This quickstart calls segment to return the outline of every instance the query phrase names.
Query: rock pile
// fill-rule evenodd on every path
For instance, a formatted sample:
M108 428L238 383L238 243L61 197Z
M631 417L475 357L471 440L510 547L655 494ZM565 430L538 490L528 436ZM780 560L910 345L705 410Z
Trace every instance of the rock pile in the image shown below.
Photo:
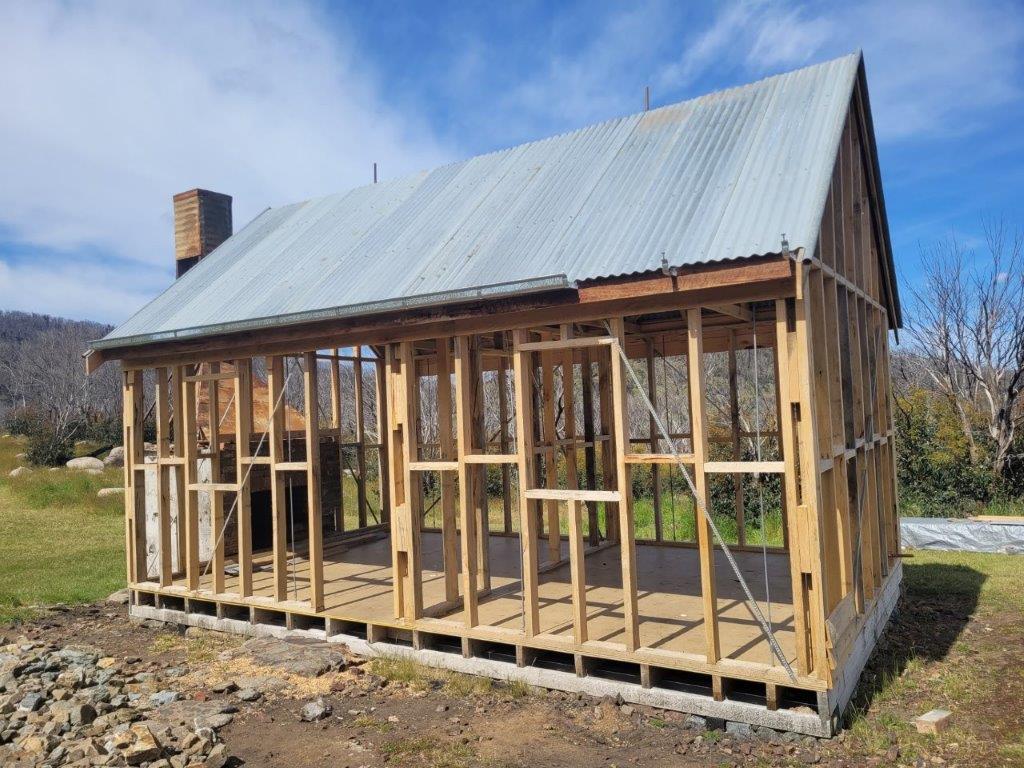
M180 668L155 672L146 670L137 658L104 657L94 648L72 645L59 647L22 638L6 644L0 638L0 764L7 766L139 766L143 768L183 768L190 766L221 768L229 761L226 746L218 741L217 730L231 722L233 707L220 703L182 700L180 694L166 687L173 678L185 672Z

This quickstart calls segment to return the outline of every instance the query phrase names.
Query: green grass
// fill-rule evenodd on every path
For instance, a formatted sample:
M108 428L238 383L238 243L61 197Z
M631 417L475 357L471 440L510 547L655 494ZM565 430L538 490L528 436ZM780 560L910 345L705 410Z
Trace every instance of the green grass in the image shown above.
M345 530L354 530L359 527L358 486L355 478L347 472L342 475L342 505ZM379 477L375 475L367 478L366 489L366 501L367 507L366 516L368 525L374 525L380 522L380 508ZM350 464L345 466L354 465L354 459L350 459Z
M24 441L16 438L0 438L0 623L29 618L36 612L33 606L61 603L81 603L94 601L124 586L124 563L123 502L121 496L99 499L95 493L102 487L120 486L123 482L121 470L110 469L97 476L65 469L35 468L31 474L17 478L9 477L10 470L24 463L14 457L25 450Z
M372 673L392 682L401 683L425 688L429 684L431 670L407 659L387 656L381 656L373 659L370 665L370 669Z
M947 601L956 598L975 601L982 616L990 612L1001 613L1009 611L1024 612L1024 591L1021 587L1024 579L1024 559L1020 556L982 553L915 550L911 559L907 560L904 572L908 594L916 597Z
M1024 644L1024 625L1017 618L1024 614L1024 591L1019 588L1024 567L1021 556L958 552L914 551L904 562L906 600L890 624L865 673L850 711L846 748L860 756L879 755L894 745L899 746L902 764L939 755L949 763L970 753L982 764L998 755L1010 766L1024 754L1024 731L1018 710L1008 710L1005 702L1024 696L1024 675L1020 671L1020 649ZM912 724L913 718L935 707L947 708L955 714L951 729L934 737L918 734Z
M512 680L503 684L502 691L508 696L513 699L523 699L533 695L533 690L530 685L522 681L516 680Z
M995 499L985 503L966 499L937 504L932 499L916 498L908 494L900 497L900 515L904 517L919 517L962 518L977 515L1024 516L1024 499Z
M666 493L662 498L662 536L664 541L679 542L696 542L696 532L693 502L691 496L678 494L674 500ZM655 519L653 498L641 496L634 499L635 536L638 541L655 540ZM781 512L776 510L765 510L765 528L768 546L783 546L783 528ZM713 513L716 526L727 544L738 544L738 525L734 515ZM762 539L759 516L756 509L751 509L745 522L746 544L760 546ZM492 496L488 498L489 526L492 531L503 531L503 504L501 498ZM424 525L429 528L439 528L441 524L440 504L433 505L439 494L435 494L424 498L424 508L429 510L424 518ZM568 521L563 504L560 508L559 528L562 535L568 535ZM598 526L604 532L606 515L604 504L598 504ZM513 502L511 531L519 532L518 507ZM589 520L584 514L583 535L589 535Z
M995 500L987 504L978 514L1005 516L1024 516L1024 499L1016 499L1014 500Z

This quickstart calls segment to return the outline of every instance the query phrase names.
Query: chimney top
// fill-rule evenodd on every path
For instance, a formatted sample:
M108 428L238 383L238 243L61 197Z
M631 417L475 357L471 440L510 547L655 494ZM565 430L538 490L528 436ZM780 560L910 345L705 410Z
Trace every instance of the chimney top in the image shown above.
M232 235L232 196L198 188L173 195L175 242L176 275L178 278Z

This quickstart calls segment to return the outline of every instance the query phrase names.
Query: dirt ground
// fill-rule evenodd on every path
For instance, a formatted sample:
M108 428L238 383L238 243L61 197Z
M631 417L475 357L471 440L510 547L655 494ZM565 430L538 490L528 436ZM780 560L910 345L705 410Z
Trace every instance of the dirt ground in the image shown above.
M1023 732L1024 680L1019 669L1024 627L1017 612L972 618L971 607L946 599L918 600L897 616L863 685L852 727L828 742L782 734L738 738L720 731L687 728L685 715L497 683L466 676L431 671L403 662L354 663L346 671L281 687L269 685L258 702L231 702L239 707L232 722L219 732L236 766L436 766L587 766L856 765L1024 765L1016 746ZM230 658L244 638L128 620L126 607L102 604L56 610L7 632L53 643L87 644L155 671L184 666L189 671L175 685L184 695L202 701L230 697L214 691L218 680L255 673ZM949 679L948 666L972 666L1002 657L990 695L975 700L970 712L957 711L958 727L939 737L917 737L904 713L923 712L937 704L929 681L943 686L971 685L971 675L962 669ZM298 717L303 705L321 695L333 713L319 722L304 722ZM976 674L972 691L987 684ZM973 637L981 640L968 646L963 640Z

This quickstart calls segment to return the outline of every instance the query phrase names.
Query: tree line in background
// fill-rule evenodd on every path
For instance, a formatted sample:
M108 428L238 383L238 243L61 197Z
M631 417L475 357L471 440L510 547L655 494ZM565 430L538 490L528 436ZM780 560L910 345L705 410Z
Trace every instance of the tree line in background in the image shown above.
M952 235L921 251L922 275L912 294L905 343L892 357L902 513L945 515L972 511L982 505L1009 505L1023 515L1024 479L1024 304L1024 232L999 220L984 223L982 242L974 248Z
M956 517L986 506L1018 511L1024 508L1024 278L1024 233L998 221L985 224L983 241L972 247L951 235L922 251L920 280L905 293L906 326L893 350L892 372L901 514ZM76 440L91 440L101 449L121 441L121 400L119 368L108 364L91 377L85 375L81 356L90 341L105 335L109 326L17 312L0 312L0 419L6 431L29 436L29 459L38 464L58 465L72 456ZM773 353L765 349L756 360L748 350L739 352L739 407L742 430L753 431L755 418L764 432L776 430ZM689 431L685 358L659 357L656 349L654 371L661 413L673 431ZM729 428L731 407L724 354L713 354L707 360L709 428L726 434ZM436 413L435 382L425 378L421 384L423 442L436 442ZM629 418L632 437L647 436L650 417L639 398L632 398ZM372 365L363 368L367 431L375 431L373 372ZM487 434L497 434L497 387L484 388ZM650 494L648 472L635 476L636 493ZM772 458L778 441L766 437L761 446L762 458ZM743 459L756 458L753 438L743 438ZM301 409L301 390L296 382L286 397ZM580 369L574 382L576 409L582 408ZM353 368L342 369L343 388L350 393ZM672 492L686 493L679 478L667 477ZM647 386L646 364L637 360L636 371ZM559 395L563 384L559 374L554 382Z
M76 440L89 440L110 446L121 441L121 408L120 375L116 366L108 366L92 376L86 376L82 356L89 342L105 335L112 328L97 323L62 319L43 315L0 310L0 419L6 431L27 436L29 440L28 457L33 464L58 465L73 457Z

